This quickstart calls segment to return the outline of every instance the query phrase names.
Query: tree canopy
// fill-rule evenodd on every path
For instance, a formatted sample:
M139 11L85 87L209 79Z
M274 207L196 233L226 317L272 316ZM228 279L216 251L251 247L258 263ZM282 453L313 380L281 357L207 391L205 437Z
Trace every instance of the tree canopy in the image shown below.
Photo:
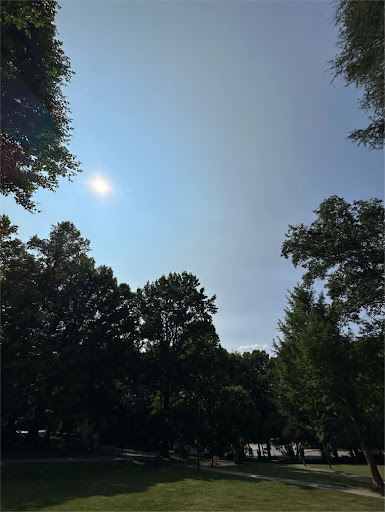
M317 278L325 282L328 294L338 307L345 321L357 323L363 331L377 334L382 332L383 326L382 321L384 312L383 289L383 272L384 256L383 227L384 211L382 201L375 199L367 201L355 201L351 204L336 196L332 196L322 202L320 206L315 212L318 217L310 226L300 225L290 226L282 247L282 255L291 259L294 266L302 266L306 271L303 277L305 284L311 285Z
M1 2L1 144L1 192L5 195L13 194L18 203L31 212L37 209L32 197L35 191L40 187L52 190L56 189L60 177L73 177L79 170L79 164L68 148L71 130L68 103L61 90L70 80L72 73L69 60L62 49L62 44L56 37L55 15L59 7L56 1L51 0L23 2L10 0Z
M289 306L285 311L285 319L279 324L282 337L276 344L277 356L275 364L287 397L301 411L306 412L308 425L316 432L319 439L324 444L332 441L336 430L346 429L349 423L361 446L372 472L374 484L383 488L383 483L368 444L367 433L371 426L381 430L383 419L383 345L371 339L372 350L367 345L368 340L354 340L340 332L338 311L331 305L326 303L322 294L317 298L314 292L303 286L298 286L288 297ZM365 360L370 353L371 363Z
M96 267L93 258L89 256L90 243L70 221L53 226L47 239L34 236L26 244L16 237L17 230L4 215L1 224L2 247L1 262L3 299L2 304L2 411L3 441L10 444L18 427L27 428L32 443L39 443L38 429L45 428L47 441L53 432L76 432L81 436L97 431L107 439L121 443L135 443L156 449L160 446L163 454L168 456L170 443L179 440L194 444L197 440L214 453L232 452L238 460L243 460L245 443L257 438L263 441L270 438L268 423L264 421L269 412L267 406L269 390L266 368L269 356L264 352L255 351L251 354L229 354L221 346L211 318L216 313L215 298L207 296L197 277L189 273L170 273L134 292L124 283L118 284L110 268L105 266Z
M384 80L384 2L380 0L338 0L336 3L334 19L335 23L339 28L337 44L339 51L335 59L330 63L335 77L342 77L347 85L353 85L357 88L362 90L363 94L358 103L360 109L369 115L370 124L365 128L357 129L350 133L349 138L358 144L362 144L370 149L382 149L384 145L384 119L385 113Z
M382 431L384 390L383 381L383 269L384 259L383 228L384 210L381 200L355 201L351 204L336 196L332 196L322 202L316 213L318 218L309 226L302 225L290 226L282 247L282 255L292 259L293 265L304 267L303 285L296 288L289 298L289 307L286 311L285 321L279 324L283 337L277 345L277 368L281 378L281 383L289 400L307 414L309 423L326 439L323 425L329 423L331 431L346 431L347 424L352 420L352 427L372 472L373 480L376 486L384 487L367 440L368 432ZM327 304L321 294L317 301L311 287L318 278L325 286L332 303ZM341 425L336 425L333 415L340 420ZM353 323L358 327L358 331L351 329Z
M238 461L243 461L248 442L266 443L269 459L271 439L295 460L293 447L306 442L312 447L330 443L339 448L362 448L370 460L370 445L382 449L383 393L383 351L381 336L354 336L340 331L340 316L345 313L338 300L331 304L316 296L307 285L297 289L290 297L285 319L281 324L282 337L276 359L257 349L251 353L228 353L220 344L213 322L216 298L207 296L197 277L187 272L168 274L133 292L126 283L118 283L110 267L96 265L89 253L90 243L70 221L53 226L47 238L34 236L26 244L17 238L15 226L4 215L0 227L2 242L1 264L3 300L1 333L2 365L2 442L6 446L19 441L16 430L28 430L28 443L38 446L48 441L52 433L87 441L97 431L101 440L124 446L159 450L167 457L173 442L193 445L207 455L232 456ZM45 429L45 438L41 441L38 431Z
M199 381L201 373L199 366L200 361L196 359L195 353L198 345L201 353L205 351L205 344L211 344L215 346L218 342L216 333L212 323L212 315L216 312L215 297L209 298L204 294L204 288L199 288L200 284L197 277L184 271L182 274L170 273L168 277L164 276L153 283L147 283L138 293L142 321L141 336L145 348L153 366L153 387L160 397L161 429L163 433L162 446L162 454L168 457L168 444L170 436L169 427L169 418L172 400L180 393L185 395L187 390L193 390L198 387L195 381ZM198 363L197 367L192 363Z

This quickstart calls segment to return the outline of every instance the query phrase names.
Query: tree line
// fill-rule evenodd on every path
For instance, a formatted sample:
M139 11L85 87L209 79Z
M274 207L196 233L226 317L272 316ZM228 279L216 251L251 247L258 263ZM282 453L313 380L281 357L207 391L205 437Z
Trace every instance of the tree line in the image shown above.
M247 442L266 443L269 452L271 440L293 455L301 444L319 446L326 456L331 449L361 450L372 471L377 486L381 484L372 449L383 450L383 314L382 279L383 253L383 206L380 200L360 201L350 204L334 196L324 201L316 211L317 219L309 226L291 226L282 247L282 254L306 269L303 280L288 296L288 306L279 327L281 335L275 342L274 358L259 349L247 354L229 353L222 348L212 320L216 312L215 297L208 297L196 276L186 272L169 274L134 291L125 283L118 284L111 268L97 265L89 254L90 244L70 221L54 225L47 240L33 236L26 244L17 238L15 228L6 216L2 216L2 406L3 440L10 443L21 424L28 431L31 442L38 442L38 430L44 429L46 442L53 432L77 433L88 437L97 432L105 439L123 445L131 444L158 449L162 455L168 456L170 447L176 441L204 446L214 456L230 451L241 462ZM317 294L312 285L317 278L324 284L326 293Z
M111 269L105 266L96 267L94 261L89 255L89 244L71 222L63 222L53 227L48 239L32 238L25 244L15 236L16 230L7 217L2 216L2 395L3 442L11 442L17 428L23 425L28 431L31 442L39 441L38 430L45 429L47 442L52 432L81 432L88 436L96 432L115 442L160 448L162 454L168 456L170 442L182 438L192 444L199 436L200 442L220 451L249 438L254 426L256 401L263 402L263 392L250 370L247 378L246 366L258 365L261 380L267 371L268 354L258 351L246 357L229 354L221 347L212 319L216 311L215 297L207 297L196 276L186 272L164 276L133 292L127 284L118 284ZM228 415L237 413L238 420L230 423Z

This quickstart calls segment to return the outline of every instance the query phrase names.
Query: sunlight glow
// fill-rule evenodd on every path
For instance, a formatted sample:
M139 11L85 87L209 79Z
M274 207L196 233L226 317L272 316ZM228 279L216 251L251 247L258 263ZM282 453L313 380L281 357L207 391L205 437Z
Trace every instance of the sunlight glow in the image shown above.
M111 191L111 187L110 186L105 179L101 177L96 177L91 183L91 184L93 191L99 195L104 195Z

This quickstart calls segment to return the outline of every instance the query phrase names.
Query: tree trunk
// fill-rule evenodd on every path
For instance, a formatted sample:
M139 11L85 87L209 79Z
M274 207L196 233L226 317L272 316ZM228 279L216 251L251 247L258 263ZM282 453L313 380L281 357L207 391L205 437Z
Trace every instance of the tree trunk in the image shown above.
M52 430L51 427L47 427L47 428L44 435L44 440L46 444L47 442L47 445L50 441L51 435Z
M168 458L170 457L169 452L169 445L168 447L169 435L168 420L170 403L170 399L168 391L166 391L163 396L164 400L163 401L163 417L162 434L162 438L160 448L160 455L164 457Z
M270 442L271 441L267 440L267 446L268 460L270 461L272 457L271 456L271 447Z
M290 443L286 445L286 449L290 460L294 462L295 460L295 455L294 450L291 443Z
M330 468L331 470L332 468L332 467L329 454L329 450L327 446L325 445L323 445L323 452L325 453L325 457L328 464Z
M296 442L296 447L295 458L295 462L298 463L299 457L299 449L298 442Z
M380 474L376 463L364 436L361 428L353 416L351 418L360 443L363 452L367 463L369 465L372 475L373 482L374 486L379 489L384 490L384 482Z
M31 443L34 448L39 449L40 446L39 439L40 441L39 430L44 425L45 415L45 410L43 405L40 402L36 407L34 415L31 426L28 430L28 437Z
M39 435L38 428L36 425L32 425L28 430L27 438L28 442L33 448L38 449L39 441Z
M233 447L234 455L234 459L237 464L241 464L243 463L244 455L244 447L243 440L240 440L240 441L237 445Z
M353 452L353 450L351 447L349 450L350 456L352 460L353 464L357 463L356 462L356 458Z

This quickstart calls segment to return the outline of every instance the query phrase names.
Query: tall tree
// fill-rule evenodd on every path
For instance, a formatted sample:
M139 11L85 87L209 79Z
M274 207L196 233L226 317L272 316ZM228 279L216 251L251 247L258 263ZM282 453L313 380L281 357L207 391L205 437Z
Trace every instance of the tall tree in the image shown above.
M362 144L370 149L382 149L384 145L384 119L385 113L384 78L384 2L380 0L337 0L335 4L334 22L339 28L337 44L339 52L335 59L330 63L335 77L342 77L347 85L353 85L364 92L359 102L359 108L369 115L370 124L367 128L357 129L350 133L349 138L358 144Z
M200 284L198 279L194 275L184 272L182 274L170 273L167 277L163 276L155 282L146 284L142 290L138 290L139 303L142 317L141 338L148 357L152 364L153 385L157 392L160 400L161 416L161 453L165 456L169 455L168 443L170 439L170 417L172 398L186 388L191 379L191 358L195 360L197 352L193 349L197 342L202 343L204 339L209 343L217 344L218 340L212 325L212 315L216 312L215 297L209 298L204 294L204 288L199 288Z
M255 350L252 353L246 352L242 355L238 353L233 353L228 356L230 368L229 374L230 378L229 384L240 385L250 396L253 401L255 410L255 423L252 441L267 443L269 456L270 458L270 447L269 440L272 436L270 420L272 411L274 408L271 399L271 383L268 377L268 368L269 356L265 351Z
M217 444L222 448L231 448L234 452L236 462L243 462L244 456L244 447L246 443L250 442L255 434L256 416L256 410L252 399L249 393L240 386L224 386L220 391L216 401L215 412L215 430L217 434Z
M137 316L134 297L127 284L118 285L111 269L104 266L95 268L94 260L88 256L89 244L71 222L63 222L53 227L48 239L32 238L28 245L36 254L42 268L41 284L45 322L42 334L47 366L45 370L47 400L41 395L42 409L50 402L50 409L73 419L76 415L93 421L99 432L104 428L107 415L119 401L118 389L125 376L132 359L136 359L138 350L137 341Z
M17 227L11 225L9 219L5 216L1 217L1 289L2 293L1 308L1 364L2 428L2 442L5 446L15 433L15 423L18 418L30 416L34 392L39 386L40 361L36 358L38 347L36 333L41 331L43 324L43 318L41 306L42 298L39 288L39 277L41 273L41 269L35 257L27 251L25 244L15 236L17 232ZM31 389L34 383L36 389Z
M56 37L55 15L59 7L56 1L50 0L21 1L7 0L1 2L1 144L1 192L5 195L13 194L17 202L30 211L36 210L36 205L32 199L33 193L40 187L53 190L58 186L59 177L73 177L79 170L79 164L68 149L71 129L68 104L61 89L70 79L72 74L69 60L62 50L62 44Z
M375 422L379 427L383 413L383 317L384 311L383 288L383 274L384 254L383 231L384 210L381 200L356 201L351 204L336 196L332 196L321 203L320 207L314 212L319 216L310 226L300 225L290 227L282 248L282 253L286 258L291 257L294 266L302 266L306 271L303 277L304 284L308 287L318 278L325 284L328 294L333 301L333 311L339 326L345 325L345 330L355 324L358 328L355 333L348 330L349 346L341 342L345 337L336 338L336 344L346 349L341 363L342 367L349 366L349 375L339 382L343 390L344 382L350 382L350 390L354 399L355 406L348 405L348 399L344 397L357 435L370 466L370 453L367 448L367 441L364 434L368 424ZM382 485L377 475L373 475L377 485ZM338 396L344 396L340 391Z
M2 228L4 250L2 256L4 299L2 303L2 368L5 422L10 435L17 419L23 418L29 421L31 437L37 438L38 428L53 429L61 420L69 424L81 421L93 422L98 431L102 430L107 419L122 402L122 395L128 393L131 377L139 356L137 341L139 319L135 296L125 284L118 285L110 267L95 267L94 260L88 256L89 244L71 222L64 222L54 226L47 240L33 236L27 247L18 240L12 238L15 230L4 218Z
M318 434L320 441L328 441L330 437L329 431L335 426L337 417L343 424L349 422L357 437L371 470L374 484L382 489L384 485L372 455L365 432L368 426L374 423L379 423L379 417L383 416L383 379L372 381L373 369L362 365L356 355L357 348L361 346L358 341L351 340L349 336L341 334L339 326L339 315L332 305L327 304L322 295L317 299L314 292L303 287L297 287L288 298L289 306L285 311L285 319L279 325L283 336L276 344L277 356L275 364L283 383L289 400L307 414L313 428ZM383 374L383 351L376 345L375 358L372 362L376 373Z
M383 319L384 311L383 286L384 242L383 231L384 211L382 202L378 199L366 201L355 201L351 204L336 196L332 196L322 202L319 208L315 211L317 218L310 226L300 225L290 226L282 247L282 255L286 258L290 257L294 266L302 266L306 271L303 277L305 284L310 285L318 278L325 283L328 294L346 322L354 322L365 332L371 335L380 335L383 331Z

